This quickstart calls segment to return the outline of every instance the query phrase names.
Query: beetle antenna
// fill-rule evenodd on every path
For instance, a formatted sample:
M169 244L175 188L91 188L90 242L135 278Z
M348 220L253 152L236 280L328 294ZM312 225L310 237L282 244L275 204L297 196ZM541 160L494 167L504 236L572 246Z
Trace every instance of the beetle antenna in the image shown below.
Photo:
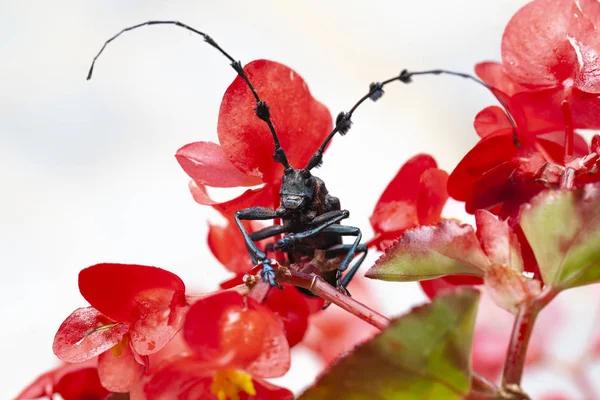
M237 61L218 45L210 36L191 27L179 21L163 21L156 20L149 21L125 28L109 39L104 44L93 60L88 73L87 80L91 79L96 61L104 51L107 45L124 33L130 31L146 26L157 25L174 25L185 29L203 37L204 41L216 49L230 61L232 67L236 72L245 82L251 91L256 101L255 113L259 119L263 120L268 126L273 138L275 149L273 157L276 162L281 163L286 168L290 167L285 151L281 147L278 137L270 117L269 107L265 102L261 100L257 92L245 73L243 69L240 61Z
M348 112L342 112L337 116L335 128L331 131L317 151L314 153L305 169L310 170L315 167L319 167L322 163L322 156L325 148L338 131L343 136L348 132L352 125L351 118L354 112L362 103L368 99L376 101L383 96L384 92L383 87L388 84L395 81L400 81L406 84L411 83L413 76L422 75L438 75L445 74L469 79L483 86L491 91L503 108L508 118L510 124L513 130L513 141L516 147L521 147L517 134L517 127L515 121L499 91L481 80L470 74L440 69L414 72L410 72L405 69L397 76L381 82L370 83L369 92L362 97Z

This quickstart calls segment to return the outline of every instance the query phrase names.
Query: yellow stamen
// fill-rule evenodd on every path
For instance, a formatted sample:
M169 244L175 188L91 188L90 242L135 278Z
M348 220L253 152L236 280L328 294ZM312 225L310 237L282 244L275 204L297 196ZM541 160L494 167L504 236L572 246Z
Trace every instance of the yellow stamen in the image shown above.
M128 346L128 339L126 334L121 341L111 348L111 351L114 357L116 358L120 357L123 351L123 348Z
M239 393L244 392L252 396L257 395L250 375L242 371L236 370L219 370L214 374L211 386L211 393L217 396L219 400L239 400Z

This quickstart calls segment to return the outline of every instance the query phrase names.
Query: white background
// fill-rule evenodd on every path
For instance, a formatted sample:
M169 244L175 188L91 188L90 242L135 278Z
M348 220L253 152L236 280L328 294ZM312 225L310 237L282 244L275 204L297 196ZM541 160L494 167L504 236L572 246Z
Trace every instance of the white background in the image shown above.
M56 363L50 347L57 327L72 310L85 304L77 289L77 273L81 268L104 261L157 265L179 274L190 288L208 290L227 275L206 247L207 219L219 220L214 212L193 202L187 190L188 179L172 156L181 145L198 140L217 141L216 122L221 96L235 75L223 57L196 36L174 27L151 27L128 34L107 48L91 82L84 81L90 61L105 40L123 27L151 19L179 19L209 34L242 63L263 57L290 65L306 80L314 96L330 108L333 115L348 108L367 91L370 82L395 76L402 69L444 68L470 72L477 61L499 60L501 35L511 15L526 2L519 0L348 1L170 1L64 0L50 1L0 0L0 264L2 271L0 298L0 382L0 399L11 398L30 380ZM494 101L491 95L478 86L456 77L421 77L411 85L392 84L378 104L366 103L354 116L354 127L346 137L335 139L318 174L352 214L349 224L361 226L369 239L368 217L383 188L406 159L419 152L432 153L444 169L451 170L477 139L471 123L476 112ZM570 294L569 301L581 315L578 325L571 325L567 342L556 345L569 353L579 352L593 316L589 290ZM385 299L385 311L391 315L405 311L424 299L416 284L382 284L373 289ZM561 380L544 376L528 378L525 387L569 386ZM287 384L297 390L312 379L296 364ZM461 206L449 207L445 215L462 217ZM305 356L300 363L315 363Z

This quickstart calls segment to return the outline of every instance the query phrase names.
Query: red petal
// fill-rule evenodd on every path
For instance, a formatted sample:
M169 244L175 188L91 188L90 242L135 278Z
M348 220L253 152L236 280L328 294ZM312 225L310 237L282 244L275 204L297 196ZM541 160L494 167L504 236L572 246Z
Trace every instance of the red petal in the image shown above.
M426 170L438 167L435 161L431 156L424 154L420 154L408 160L400 169L396 175L388 185L380 197L370 218L370 222L375 232L379 234L385 234L397 237L404 230L418 225L417 204L421 176Z
M86 384L81 387L83 394L89 393L90 395L94 394L92 380L87 371L90 369L94 371L98 381L97 368L97 359L93 358L81 363L65 363L60 366L41 375L27 387L17 396L16 400L22 400L35 399L46 396L50 397L57 392L57 385L60 385L60 389L63 391L62 396L68 395L69 387L74 387L76 383L70 378L66 378L69 374L78 377L80 371L84 371L80 381ZM99 397L103 399L109 392L102 388L105 396ZM67 385L68 382L72 382L74 385ZM69 400L74 399L72 396Z
M279 186L267 185L259 189L250 189L246 191L241 195L233 199L227 201L221 202L213 200L207 193L205 186L192 180L189 183L189 189L195 201L202 205L210 205L222 214L227 219L232 220L235 212L245 208L257 206L274 208L275 204L275 197L279 198Z
M63 400L79 400L83 399L88 400L103 400L107 398L109 391L101 385L98 373L98 369L95 367L88 367L67 374L60 379L55 388L55 393L59 394Z
M559 132L554 132L538 135L536 138L537 149L544 155L546 159L560 165L564 165L564 139L565 133L561 131ZM574 157L582 157L589 154L589 148L584 138L580 135L575 133L573 145L574 147Z
M133 324L143 318L152 317L156 314L164 313L173 305L183 305L185 298L185 285L177 275L157 267L127 264L106 264L94 265L81 271L79 275L79 285L80 291L86 300L95 308L116 321Z
M184 336L188 344L195 352L199 360L215 363L219 363L224 367L239 368L259 377L274 377L283 375L288 370L290 361L289 347L284 334L282 322L268 309L260 305L250 298L244 298L236 292L223 292L201 299L191 306L184 325Z
M217 144L209 142L195 142L186 145L179 149L176 154L177 160L186 173L195 181L202 184L215 187L224 187L253 186L261 184L262 180L255 176L246 175L233 166L231 162L224 153L221 147Z
M479 112L475 118L474 126L479 136L483 138L500 130L505 129L512 129L510 122L504 110L497 106L489 106Z
M215 366L211 365L199 360L192 356L186 356L173 359L151 370L149 375L145 375L142 379L140 384L133 388L130 394L131 400L215 400L215 396L211 393L210 388L212 381L212 376L215 371Z
M502 58L504 67L507 74L521 84L531 88L558 86L566 79L574 76L577 63L577 56L573 48L567 39L567 31L570 22L573 5L573 0L536 0L522 7L512 18L505 29L502 41Z
M286 152L290 164L298 168L303 168L332 129L332 120L328 109L312 97L305 82L295 71L281 64L265 60L256 60L245 66L244 71L254 86L262 101L266 101L270 110L270 115L282 147ZM274 182L280 178L282 167L273 161L274 142L266 123L255 115L256 102L243 79L238 76L226 91L221 104L218 123L218 131L220 143L234 165L242 171L252 175L263 174L265 182Z
M420 225L431 225L439 222L443 208L448 198L447 188L448 174L444 171L436 168L432 168L427 170L421 175L417 202L417 212Z
M87 360L105 351L121 341L122 337L126 334L129 329L127 325L115 322L91 307L76 309L60 326L55 336L53 346L53 351L61 361L77 363Z
M238 274L247 272L254 267L247 249L242 235L236 224L230 222L225 226L209 224L208 243L210 249L214 256L231 272ZM265 225L256 221L244 221L244 225L249 233L257 231L265 227ZM264 248L264 244L269 240L258 242L259 248Z
M484 82L508 96L512 96L517 93L528 90L510 78L504 71L502 64L495 62L483 62L475 65L475 72Z
M600 19L600 3L593 0L579 0L574 2L572 9L571 23L567 37L570 43L577 55L577 72L575 80L575 87L584 92L597 94L600 93L600 32L597 27L597 24Z
M174 399L183 400L217 400L216 396L211 393L212 376L218 367L202 361L194 357L189 356L176 358L154 370L150 375L145 376L141 384L132 391L131 400L170 400ZM286 389L278 387L260 379L253 379L253 384L256 391L256 396L250 396L243 392L239 393L240 400L258 399L263 400L293 400L293 394Z
M309 306L306 300L306 296L302 295L293 285L283 285L284 290L270 290L263 304L279 316L283 323L289 346L292 347L301 342L308 327L308 318L310 314Z
M512 158L516 155L517 149L512 140L512 131L505 130L481 139L477 144L459 163L449 177L447 188L450 196L459 201L465 201L473 197L472 192L475 185L483 174Z
M126 340L124 340L114 348L101 354L98 360L98 373L103 386L112 392L123 393L129 392L137 383L141 378L144 372L144 366L139 364L135 359L131 349Z
M487 211L483 210L477 210L475 214L477 229L477 236L482 248L492 263L508 266L519 271L523 270L523 263L520 252L520 248L516 238L509 228L508 223L497 219L494 215Z

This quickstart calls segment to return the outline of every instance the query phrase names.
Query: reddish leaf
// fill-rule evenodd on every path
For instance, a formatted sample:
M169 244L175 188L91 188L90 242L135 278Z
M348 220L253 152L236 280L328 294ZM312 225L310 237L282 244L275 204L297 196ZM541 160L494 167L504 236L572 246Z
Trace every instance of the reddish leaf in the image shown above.
M80 291L86 300L95 308L116 321L132 324L155 313L160 314L169 310L171 304L183 305L185 298L185 286L182 280L176 275L170 272L156 267L126 264L98 264L82 270L79 275L79 285Z
M184 337L188 344L195 352L199 360L219 364L224 368L237 368L250 372L253 376L262 377L274 377L283 375L288 369L290 361L289 348L283 329L283 324L271 311L257 303L252 298L244 298L236 292L223 292L201 299L190 307L184 326Z
M62 361L75 363L87 360L103 352L119 343L128 330L128 326L124 324L115 322L91 307L76 309L60 326L55 336L53 346L53 351Z
M440 221L442 210L448 198L447 188L448 174L444 171L436 168L432 168L423 172L420 178L419 189L417 200L417 212L420 225L430 225L435 224Z
M424 226L406 231L394 245L390 246L371 269L364 275L370 278L394 281L412 281L435 278L446 275L461 274L482 275L489 264L488 260L481 248L472 227L468 225L462 225L452 220L447 220L439 223L436 227Z
M286 152L291 165L300 168L304 167L332 128L332 120L327 108L312 97L305 82L296 72L281 64L265 60L257 60L245 65L244 71L256 89L261 99L268 104L272 121L279 138L282 147ZM219 139L224 151L236 167L247 174L258 176L262 174L264 182L271 183L279 179L282 167L273 161L274 142L266 123L255 116L256 102L243 79L238 76L226 91L222 101L219 115L218 128Z
M499 264L493 264L486 270L484 282L491 296L498 305L510 312L516 314L520 305L532 299L541 292L541 282L537 280L527 278L522 275L521 271L513 269L508 266Z
M494 215L487 211L483 210L477 210L475 214L477 229L477 236L482 248L492 263L508 266L517 271L523 271L523 262L521 256L519 244L516 237L511 231L507 222L498 220Z
M176 154L177 161L192 180L205 185L216 187L254 186L262 183L261 179L255 176L246 175L233 166L231 162L223 152L222 148L217 144L209 142L195 142L186 145L179 149Z
M98 360L98 373L103 386L112 392L124 393L128 392L135 386L142 376L144 372L144 366L139 364L136 360L130 347L126 337L123 341L116 345L112 349L101 354Z

